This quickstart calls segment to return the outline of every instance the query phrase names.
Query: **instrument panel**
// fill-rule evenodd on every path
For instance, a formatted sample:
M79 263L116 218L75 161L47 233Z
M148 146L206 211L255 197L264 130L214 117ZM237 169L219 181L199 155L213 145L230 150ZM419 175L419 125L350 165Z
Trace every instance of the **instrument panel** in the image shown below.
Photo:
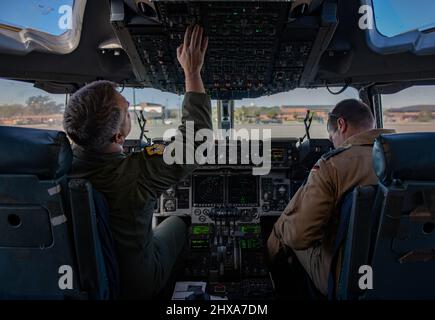
M158 201L155 212L156 216L162 217L174 215L191 217L193 223L212 223L217 219L229 217L242 222L258 222L261 216L277 216L281 214L293 196L306 178L313 164L313 160L318 159L322 153L330 151L330 142L320 139L311 141L310 148L307 152L306 143L298 144L297 139L274 139L271 143L271 169L268 175L256 176L252 174L253 163L241 164L241 156L236 163L229 165L202 165L190 175L177 184L164 192ZM226 150L226 158L231 152ZM216 157L220 158L220 154L216 151ZM238 145L237 154L241 153ZM306 164L309 159L310 164Z
M300 161L305 161L311 152L295 139L274 139L271 143L272 166L268 175L258 176L252 174L253 164L212 165L199 167L190 175L173 187L165 191L160 198L154 215L156 220L175 215L191 219L191 226L189 232L189 247L188 260L182 276L183 281L207 281L209 294L230 299L268 299L274 297L274 286L265 262L265 244L270 231L270 227L279 215L281 215L293 195L302 184L309 171ZM319 153L330 151L326 141L312 142L313 152Z
M155 215L162 217L171 215L190 216L193 223L213 223L217 218L228 217L237 221L249 222L258 221L261 215L280 215L290 199L295 181L291 182L290 178L292 166L297 159L296 139L278 139L271 142L271 170L269 174L264 176L256 176L252 174L253 163L243 161L239 155L236 163L229 165L207 165L201 166L190 175L176 185L165 191L160 198ZM231 152L227 149L225 157L230 157ZM240 144L236 153L240 153ZM217 151L216 156L219 160L220 156ZM300 185L301 181L297 181Z

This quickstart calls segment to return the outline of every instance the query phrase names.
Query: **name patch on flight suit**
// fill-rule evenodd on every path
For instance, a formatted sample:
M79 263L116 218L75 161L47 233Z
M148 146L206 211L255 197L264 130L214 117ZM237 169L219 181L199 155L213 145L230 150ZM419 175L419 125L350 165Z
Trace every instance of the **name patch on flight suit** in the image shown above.
M144 148L149 156L163 155L163 153L165 149L165 145L161 144L155 144Z

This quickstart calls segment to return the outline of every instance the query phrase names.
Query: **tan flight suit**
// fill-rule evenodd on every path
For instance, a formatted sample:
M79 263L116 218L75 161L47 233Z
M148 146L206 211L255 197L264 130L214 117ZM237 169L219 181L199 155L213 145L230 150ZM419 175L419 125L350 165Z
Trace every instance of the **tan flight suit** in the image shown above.
M72 173L72 177L88 179L92 184L94 188L104 194L109 206L109 224L114 239L120 272L121 298L150 298L158 293L166 283L177 258L186 242L187 232L185 223L179 217L170 217L153 230L152 225L154 206L161 193L190 173L195 169L197 165L184 165L180 164L168 165L163 160L164 145L155 145L142 151L128 155L120 152L111 154L96 154L75 146ZM206 94L194 93L186 93L183 104L183 118L179 130L185 137L186 133L185 121L194 121L194 131L205 129L212 129L211 110L211 100ZM195 142L195 147L200 143Z
M272 232L268 240L268 246L270 257L272 261L279 251L291 247L317 288L322 294L327 295L328 285L328 277L339 220L339 210L338 206L344 194L357 186L376 184L378 180L373 169L372 156L372 149L375 138L384 133L394 133L390 130L375 129L350 137L341 147L322 157L312 169L305 185L301 187L291 200L282 214L275 224Z

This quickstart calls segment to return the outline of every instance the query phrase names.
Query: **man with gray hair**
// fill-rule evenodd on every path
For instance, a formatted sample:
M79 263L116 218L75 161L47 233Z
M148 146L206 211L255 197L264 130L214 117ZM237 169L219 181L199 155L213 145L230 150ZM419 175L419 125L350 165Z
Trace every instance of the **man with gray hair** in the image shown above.
M374 118L368 106L359 100L350 99L340 102L329 115L327 127L330 139L336 149L322 156L312 169L305 184L299 189L285 209L283 213L275 224L268 241L269 256L273 266L279 256L286 256L286 251L294 253L320 293L327 296L328 288L328 277L331 265L334 242L338 229L340 202L345 194L357 186L376 184L378 180L373 169L372 156L373 141L381 134L394 132L392 130L374 129L375 125Z
M180 164L168 165L163 160L164 145L147 146L144 151L127 155L123 153L123 145L131 129L131 119L128 111L129 103L116 89L115 84L105 81L99 81L90 84L79 90L72 96L65 110L64 123L65 130L75 145L72 176L89 180L95 189L101 192L107 200L109 208L109 224L114 239L120 272L120 298L152 298L160 292L167 282L177 258L186 242L186 224L179 217L171 217L165 220L153 231L152 221L155 204L162 192L179 181L194 169L195 165L184 165ZM187 28L183 44L177 50L177 56L185 74L186 93L183 104L183 116L179 131L185 136L187 120L194 122L194 130L212 129L210 98L206 95L201 77L201 71L209 39L203 35L203 28L197 26Z

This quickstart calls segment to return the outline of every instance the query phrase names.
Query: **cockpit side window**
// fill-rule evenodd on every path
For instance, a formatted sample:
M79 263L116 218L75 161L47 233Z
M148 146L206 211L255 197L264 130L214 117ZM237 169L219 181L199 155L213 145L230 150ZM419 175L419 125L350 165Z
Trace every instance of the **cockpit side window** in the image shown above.
M387 37L393 37L413 31L423 31L435 28L435 18L434 14L435 10L435 2L432 0L421 0L417 2L406 0L373 0L374 18L375 16L376 27L379 33Z
M9 126L16 126L37 128L41 129L62 130L63 115L65 104L65 94L51 94L36 88L31 84L22 82L0 79L0 125Z
M35 1L21 0L13 1L0 1L0 52L2 53L22 55L32 51L37 51L54 53L59 54L66 54L70 53L76 49L80 41L84 11L87 0L39 0Z
M64 33L70 28L72 28L72 13L74 0L41 0L37 1L19 0L14 1L6 1L0 2L0 24L21 29L31 29L49 34L55 36L59 36Z
M367 42L370 48L374 51L380 54L392 54L406 52L412 52L418 55L426 55L435 53L435 19L433 13L435 10L435 2L431 0L410 1L406 0L361 0L362 5L359 11L361 15L359 22L359 27L366 32Z
M397 133L418 132L435 132L435 86L414 86L397 93L389 95L382 95L382 99L384 122L384 127L388 129L395 129Z

